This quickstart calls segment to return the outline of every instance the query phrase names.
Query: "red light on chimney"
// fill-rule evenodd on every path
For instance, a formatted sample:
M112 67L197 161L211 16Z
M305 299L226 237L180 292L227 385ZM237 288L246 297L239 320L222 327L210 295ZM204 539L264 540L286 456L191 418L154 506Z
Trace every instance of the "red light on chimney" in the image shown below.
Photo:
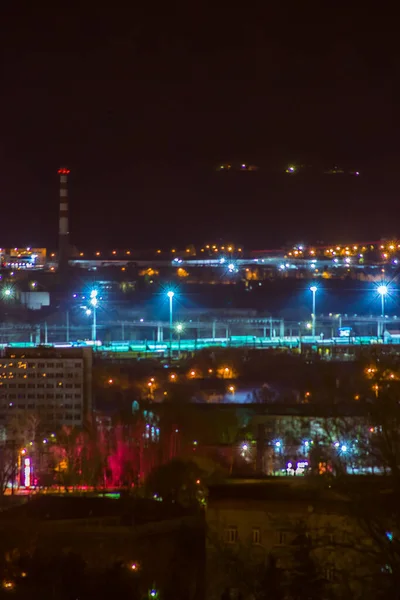
M61 174L66 175L70 174L70 170L65 168L61 168L58 170L58 174L61 175Z

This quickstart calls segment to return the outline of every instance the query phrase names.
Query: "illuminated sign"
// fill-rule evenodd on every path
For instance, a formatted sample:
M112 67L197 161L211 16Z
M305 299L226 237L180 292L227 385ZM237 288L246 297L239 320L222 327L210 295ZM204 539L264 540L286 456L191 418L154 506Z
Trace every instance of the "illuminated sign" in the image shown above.
M26 487L30 487L31 485L31 459L29 458L25 458L24 461L24 486Z

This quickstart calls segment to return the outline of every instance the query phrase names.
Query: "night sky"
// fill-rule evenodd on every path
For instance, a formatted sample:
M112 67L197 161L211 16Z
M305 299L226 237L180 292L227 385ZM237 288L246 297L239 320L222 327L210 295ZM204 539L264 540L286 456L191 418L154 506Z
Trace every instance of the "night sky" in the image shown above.
M58 194L57 167L70 166L71 236L80 247L162 247L224 238L255 248L275 247L286 241L372 239L399 233L400 150L398 121L400 56L396 20L389 15L369 14L346 6L342 11L333 3L259 3L226 6L224 10L184 4L132 3L130 10L88 3L52 5L50 10L35 2L30 12L15 2L2 9L0 24L1 73L0 195L1 200L0 245L56 245ZM258 173L218 174L212 170L220 162L251 162L261 167ZM361 171L361 177L335 180L319 173L335 163ZM314 165L308 176L289 179L280 173L291 160Z

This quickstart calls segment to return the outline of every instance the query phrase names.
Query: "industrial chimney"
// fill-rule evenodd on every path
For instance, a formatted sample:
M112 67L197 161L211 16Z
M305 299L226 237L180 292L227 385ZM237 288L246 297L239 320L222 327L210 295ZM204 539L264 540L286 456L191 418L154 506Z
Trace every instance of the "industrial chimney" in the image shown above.
M68 261L70 252L69 243L69 227L68 190L67 183L70 170L66 168L61 168L57 171L60 177L60 197L59 220L59 237L58 260L58 264L59 270L66 268L68 265Z

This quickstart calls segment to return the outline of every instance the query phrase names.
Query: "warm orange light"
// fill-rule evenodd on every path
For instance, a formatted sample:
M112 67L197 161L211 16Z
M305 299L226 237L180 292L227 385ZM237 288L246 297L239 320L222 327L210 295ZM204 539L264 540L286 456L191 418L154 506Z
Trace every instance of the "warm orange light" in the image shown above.
M108 381L108 382L110 385L113 384L113 379L110 378Z

